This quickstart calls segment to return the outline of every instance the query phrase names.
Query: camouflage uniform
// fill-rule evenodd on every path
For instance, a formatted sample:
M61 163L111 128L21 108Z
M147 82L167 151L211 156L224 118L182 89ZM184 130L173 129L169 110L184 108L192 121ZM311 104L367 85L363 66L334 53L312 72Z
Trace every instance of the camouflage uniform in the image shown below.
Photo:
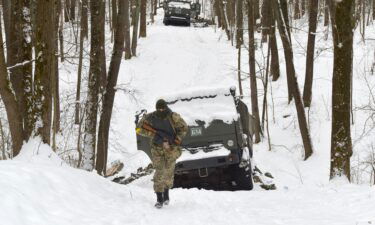
M181 147L174 143L170 144L170 149L165 149L162 145L154 143L156 134L141 128L146 120L154 128L158 129L158 127L154 127L152 119L155 115L153 115L156 112L144 115L143 117L137 125L137 134L151 138L151 147L152 161L155 171L153 179L155 192L162 192L166 189L172 188L174 179L174 172L176 160L180 157L181 153ZM186 135L188 129L187 125L180 115L174 112L170 112L166 119L164 120L168 120L172 127L176 138L180 140Z

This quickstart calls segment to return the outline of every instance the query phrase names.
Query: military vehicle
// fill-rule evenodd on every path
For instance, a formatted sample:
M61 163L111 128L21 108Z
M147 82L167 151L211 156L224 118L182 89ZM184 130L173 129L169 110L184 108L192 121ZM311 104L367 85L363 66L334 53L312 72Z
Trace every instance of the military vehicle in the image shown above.
M182 94L176 96L164 98L167 102L172 111L179 113L188 125L189 130L181 145L182 149L182 156L177 160L175 171L174 187L191 188L195 187L200 188L218 190L250 190L253 188L252 169L251 161L253 153L252 148L253 124L252 116L249 114L247 106L235 94L235 88L230 88ZM150 144L150 139L137 134L137 144L138 150L143 150L151 159ZM136 123L145 112L147 110L143 110L136 115Z
M191 12L192 14L191 7L191 2L189 1L170 0L166 1L165 1L163 6L164 10L164 17L163 22L166 26L172 23L183 23L189 26L190 26L191 18Z

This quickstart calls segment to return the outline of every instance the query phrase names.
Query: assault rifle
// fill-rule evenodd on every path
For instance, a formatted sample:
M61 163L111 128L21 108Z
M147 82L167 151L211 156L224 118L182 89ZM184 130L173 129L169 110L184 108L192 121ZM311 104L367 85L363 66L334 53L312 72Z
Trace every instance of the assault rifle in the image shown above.
M179 145L181 144L181 141L177 138L175 138L165 132L164 131L153 128L150 124L145 121L142 126L142 128L160 137L164 140L166 139L167 140L171 143L173 143Z

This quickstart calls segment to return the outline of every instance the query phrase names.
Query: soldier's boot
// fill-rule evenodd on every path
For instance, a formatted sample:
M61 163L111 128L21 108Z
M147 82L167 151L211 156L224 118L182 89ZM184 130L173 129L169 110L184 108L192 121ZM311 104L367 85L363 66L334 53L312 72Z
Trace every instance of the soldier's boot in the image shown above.
M161 192L156 192L157 197L157 201L155 205L156 208L162 208L163 204L163 193Z
M169 189L165 189L163 194L164 200L163 204L164 202L164 205L168 205L169 203Z

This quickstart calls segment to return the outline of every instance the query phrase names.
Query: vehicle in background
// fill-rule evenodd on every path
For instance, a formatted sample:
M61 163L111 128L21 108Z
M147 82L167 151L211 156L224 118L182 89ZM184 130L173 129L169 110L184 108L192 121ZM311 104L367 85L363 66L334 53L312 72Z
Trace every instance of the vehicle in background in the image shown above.
M167 0L169 1L165 1L163 6L164 10L164 16L163 23L166 25L172 24L172 23L176 24L180 24L182 23L188 25L186 26L190 26L191 20L192 9L191 8L191 2L189 1Z

